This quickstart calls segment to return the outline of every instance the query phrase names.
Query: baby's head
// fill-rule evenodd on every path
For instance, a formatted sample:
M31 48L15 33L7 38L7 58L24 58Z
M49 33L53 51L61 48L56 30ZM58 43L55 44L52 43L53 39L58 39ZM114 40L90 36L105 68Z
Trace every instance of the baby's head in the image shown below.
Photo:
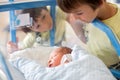
M70 54L72 51L73 50L67 47L60 47L58 48L57 48L53 51L52 52L50 55L48 62L48 67L54 67L60 65L61 60L64 54Z

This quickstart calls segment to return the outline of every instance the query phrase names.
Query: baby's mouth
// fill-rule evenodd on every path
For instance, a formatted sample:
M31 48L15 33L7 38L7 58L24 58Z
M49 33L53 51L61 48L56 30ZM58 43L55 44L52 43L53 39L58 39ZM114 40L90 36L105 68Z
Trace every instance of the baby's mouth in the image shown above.
M48 67L52 67L52 64L49 64Z

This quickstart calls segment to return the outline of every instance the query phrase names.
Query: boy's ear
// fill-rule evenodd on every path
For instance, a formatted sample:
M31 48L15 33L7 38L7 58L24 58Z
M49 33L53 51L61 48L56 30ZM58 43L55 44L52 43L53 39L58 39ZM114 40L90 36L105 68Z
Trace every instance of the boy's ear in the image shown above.
M102 7L106 2L106 0L101 0L99 4L99 7Z
M100 5L104 4L105 2L106 4L106 0L101 0Z

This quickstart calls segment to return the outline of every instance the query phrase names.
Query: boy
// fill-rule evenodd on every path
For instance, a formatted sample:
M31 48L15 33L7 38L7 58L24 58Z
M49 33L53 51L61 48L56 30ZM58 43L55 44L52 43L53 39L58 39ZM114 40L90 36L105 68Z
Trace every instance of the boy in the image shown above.
M120 22L119 24L120 16L120 9L117 5L110 3L106 2L106 0L57 0L58 4L59 7L65 12L69 13L71 17L75 19L76 20L81 20L82 22L89 23L93 21L96 18L102 21L102 22L110 27L118 39L120 39L120 27L119 29ZM106 34L97 28L95 27L91 24L86 24L86 26L84 26L83 33L86 38L86 45L88 46L88 50L91 54L92 53L98 57L109 67L111 65L117 64L119 62L119 58L115 50L111 44L109 39ZM81 35L80 33L79 35Z
M49 44L50 40L49 42L49 30L51 30L53 26L52 16L51 18L49 10L47 7L39 7L37 8L32 8L23 10L21 13L28 13L31 15L29 16L33 18L33 26L30 27L32 28L29 28L25 26L22 29L27 35L23 41L18 45L17 46L14 42L13 44L10 40L7 44L7 49L9 53L13 52L17 50L25 49L26 48L31 47L35 44L34 43L40 44L38 45L43 45L47 44L47 46L51 46ZM61 45L61 43L64 39L65 35L64 36L65 30L66 16L64 12L62 12L57 6L56 8L56 19L55 34L55 45Z

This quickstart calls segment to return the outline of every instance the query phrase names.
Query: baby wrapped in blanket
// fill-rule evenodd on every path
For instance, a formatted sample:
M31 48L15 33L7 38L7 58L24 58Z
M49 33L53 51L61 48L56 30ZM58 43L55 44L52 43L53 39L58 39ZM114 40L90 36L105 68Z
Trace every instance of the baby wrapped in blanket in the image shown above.
M67 61L70 62L62 65L55 65L56 67L45 67L39 64L32 60L25 58L20 57L15 59L12 59L11 61L12 65L13 65L23 73L26 79L27 80L89 80L87 79L92 80L116 80L113 76L109 70L104 64L101 60L94 56L90 54L86 51L80 47L78 46L76 46L72 49L73 50L67 53L71 53L71 59L65 59L66 57L61 58L63 63ZM49 64L49 60L48 63ZM49 65L50 66L52 64Z

